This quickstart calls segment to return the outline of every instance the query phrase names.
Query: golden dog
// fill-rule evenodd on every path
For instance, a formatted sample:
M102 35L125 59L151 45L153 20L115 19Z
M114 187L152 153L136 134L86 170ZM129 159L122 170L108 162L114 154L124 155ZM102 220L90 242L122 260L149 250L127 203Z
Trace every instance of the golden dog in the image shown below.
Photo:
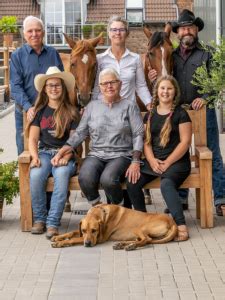
M177 225L171 217L165 214L147 213L125 208L117 205L100 204L90 209L85 217L80 221L79 230L53 237L52 240L52 247L65 247L83 243L85 247L90 247L94 246L98 243L102 243L109 240L116 241L120 241L114 244L113 249L117 250L122 249L129 250L133 250L137 248L142 247L148 244L159 244L171 241L177 236Z

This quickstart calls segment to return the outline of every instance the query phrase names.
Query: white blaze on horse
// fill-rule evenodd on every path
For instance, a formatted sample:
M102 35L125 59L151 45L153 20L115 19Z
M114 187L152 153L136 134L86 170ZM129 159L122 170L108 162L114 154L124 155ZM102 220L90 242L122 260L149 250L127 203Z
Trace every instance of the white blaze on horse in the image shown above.
M147 53L142 56L145 75L148 86L152 93L152 84L149 80L148 75L150 69L155 69L159 78L162 75L167 75L172 73L173 66L172 59L172 53L173 47L170 38L171 29L173 29L169 23L165 27L164 32L159 32L157 31L152 34L151 30L145 27L143 29L145 34L148 39L148 48Z
M95 38L87 40L74 40L68 36L69 35L64 34L66 40L71 49L71 54L61 53L60 52L60 56L63 62L64 68L66 71L70 71L74 76L76 81L76 85L74 93L74 97L77 105L84 107L88 104L91 99L91 93L95 80L97 59L96 58L96 51L95 47L100 43L102 43L102 34Z

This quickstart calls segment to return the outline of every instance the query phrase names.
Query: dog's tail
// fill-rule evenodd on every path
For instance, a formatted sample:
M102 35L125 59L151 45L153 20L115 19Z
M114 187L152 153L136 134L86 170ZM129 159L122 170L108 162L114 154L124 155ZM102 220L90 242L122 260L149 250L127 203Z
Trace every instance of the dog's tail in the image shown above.
M168 242L174 240L174 239L177 235L177 230L178 232L177 225L175 224L176 223L172 224L166 235L161 238L156 239L152 239L152 244L160 244Z

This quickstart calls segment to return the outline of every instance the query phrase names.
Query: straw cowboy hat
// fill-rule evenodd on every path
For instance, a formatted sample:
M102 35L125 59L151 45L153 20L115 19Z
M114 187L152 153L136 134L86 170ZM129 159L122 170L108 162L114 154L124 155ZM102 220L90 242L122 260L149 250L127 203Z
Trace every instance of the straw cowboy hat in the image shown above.
M173 22L172 24L172 28L173 32L177 33L178 28L184 26L192 25L193 24L197 26L198 27L198 31L201 31L204 27L204 21L200 18L199 17L195 18L195 16L192 12L187 9L186 9L182 11L179 17L177 22Z
M59 70L56 66L52 66L54 67L49 67L46 73L47 74L39 74L35 76L34 80L34 84L37 91L40 92L43 88L47 79L52 78L59 78L63 80L66 86L68 91L74 90L75 84L75 79L73 75L71 73L67 72L63 72Z

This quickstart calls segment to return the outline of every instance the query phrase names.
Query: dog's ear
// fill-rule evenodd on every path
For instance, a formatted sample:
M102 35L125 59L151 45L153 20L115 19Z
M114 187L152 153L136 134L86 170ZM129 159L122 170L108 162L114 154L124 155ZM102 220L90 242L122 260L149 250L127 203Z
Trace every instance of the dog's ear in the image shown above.
M103 223L100 219L99 224L99 228L98 241L101 241L103 237L104 231L104 221Z
M79 226L79 234L81 238L83 236L81 228L82 225L82 221L80 221Z

